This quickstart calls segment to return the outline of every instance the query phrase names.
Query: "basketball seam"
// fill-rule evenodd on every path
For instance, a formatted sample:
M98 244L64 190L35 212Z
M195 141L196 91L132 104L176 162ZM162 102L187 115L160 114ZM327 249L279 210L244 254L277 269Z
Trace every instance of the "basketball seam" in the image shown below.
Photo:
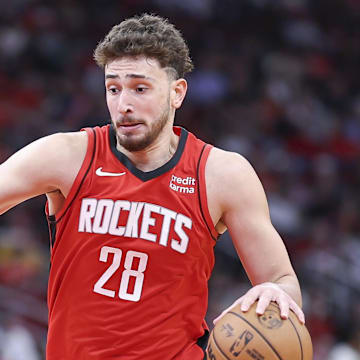
M279 360L283 360L276 350L268 340L263 335L263 334L256 329L250 322L240 315L234 312L229 312L230 314L234 314L234 315L239 317L240 318L253 328L263 339L269 346L278 357Z
M219 348L217 349L221 351L220 352L224 355L227 360L231 360L223 351L218 344L215 338L215 332L213 332L213 339L217 348Z
M301 354L301 360L303 360L303 349L301 339L296 327L292 320L291 321L290 317L288 317L288 321L289 319L292 325L293 326L298 338L300 346Z

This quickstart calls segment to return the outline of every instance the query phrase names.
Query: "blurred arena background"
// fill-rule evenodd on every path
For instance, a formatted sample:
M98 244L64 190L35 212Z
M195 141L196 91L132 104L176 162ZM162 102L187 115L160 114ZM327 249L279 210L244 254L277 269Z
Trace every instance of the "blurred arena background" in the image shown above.
M190 89L183 108L178 112L176 122L216 146L241 153L248 158L258 172L267 193L273 222L283 237L302 286L307 324L313 339L316 360L353 359L334 355L334 348L338 342L350 342L356 335L360 321L360 68L360 0L104 0L10 0L0 0L0 163L21 147L42 136L60 131L75 131L83 127L107 123L108 115L104 99L103 74L92 61L92 51L111 26L127 17L144 12L153 12L169 18L183 33L189 45L196 69L189 77ZM0 360L44 359L47 319L46 294L49 263L47 226L44 215L45 196L31 200L0 217ZM216 316L250 286L228 236L223 235L216 248L217 261L211 282L208 316L209 326Z

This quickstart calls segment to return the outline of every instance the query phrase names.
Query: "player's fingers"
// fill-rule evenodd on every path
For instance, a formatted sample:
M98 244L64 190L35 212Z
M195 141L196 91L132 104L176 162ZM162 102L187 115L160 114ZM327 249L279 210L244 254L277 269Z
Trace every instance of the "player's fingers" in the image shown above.
M213 320L213 323L215 326L216 322L217 322L229 311L237 305L242 303L241 302L244 296L243 296L241 297L235 301L232 305L225 309L218 317Z
M289 307L290 305L288 300L280 297L279 299L276 299L276 301L279 306L280 311L280 315L282 319L287 319L289 315Z
M294 302L290 304L290 309L295 313L298 318L300 322L300 323L305 324L305 316L301 308Z
M244 312L248 311L251 306L259 297L259 293L256 291L249 291L245 296L244 294L241 304L241 310Z
M281 318L286 319L289 317L289 311L293 311L296 315L301 323L304 324L305 322L305 317L303 312L299 306L292 300L289 301L288 299L280 298L277 302L279 306L280 310L280 314Z
M271 297L267 296L260 296L259 299L256 309L256 313L259 315L263 315L266 309L269 305L271 300Z
M228 310L224 310L218 317L213 320L213 324L215 325L225 314L227 311Z

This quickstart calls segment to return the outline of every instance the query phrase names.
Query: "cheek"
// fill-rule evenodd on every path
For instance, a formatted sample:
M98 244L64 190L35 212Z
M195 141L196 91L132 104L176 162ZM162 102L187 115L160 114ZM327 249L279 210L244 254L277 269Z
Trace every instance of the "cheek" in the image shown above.
M111 97L106 96L106 101L109 112L112 113L114 110L115 112L116 104L115 102L114 99L109 98Z
M139 101L135 106L135 111L136 111L146 116L148 116L151 118L155 116L157 114L159 105L159 101L155 99L146 99L146 101Z

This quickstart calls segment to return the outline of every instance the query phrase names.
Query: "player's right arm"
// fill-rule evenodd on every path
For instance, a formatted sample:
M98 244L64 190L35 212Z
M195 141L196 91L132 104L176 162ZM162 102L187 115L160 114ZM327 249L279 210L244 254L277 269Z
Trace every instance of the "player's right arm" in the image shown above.
M44 137L28 145L17 152L0 165L0 214L2 214L11 208L24 201L31 198L54 191L59 191L66 197L75 178L85 156L87 143L87 137L86 132L78 132L76 133L60 133Z

